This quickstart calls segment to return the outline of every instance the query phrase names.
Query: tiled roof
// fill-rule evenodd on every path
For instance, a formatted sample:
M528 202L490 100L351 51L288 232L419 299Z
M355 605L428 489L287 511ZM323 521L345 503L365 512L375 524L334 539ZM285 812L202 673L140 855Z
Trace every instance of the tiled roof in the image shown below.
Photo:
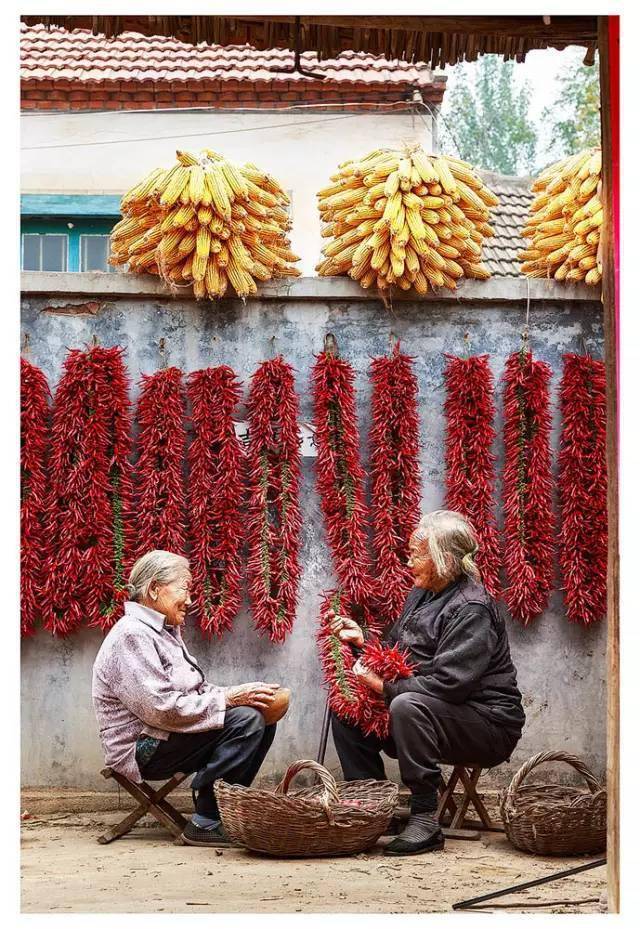
M495 277L521 277L520 264L516 256L525 246L525 242L520 235L520 231L524 225L533 196L531 189L532 178L528 177L513 177L482 171L480 173L488 187L494 192L500 201L500 205L493 211L491 223L496 233L495 237L486 240L483 246L484 262Z
M314 80L297 73L272 72L272 68L289 68L293 66L293 53L284 49L257 50L249 46L192 45L162 36L149 37L129 32L112 39L83 30L67 31L58 27L28 26L21 24L21 81L53 80L87 82L128 81L169 81L182 82L198 80L289 82L310 82ZM346 51L340 57L319 62L314 53L303 53L301 60L303 68L321 73L330 82L377 84L406 84L420 88L429 87L434 83L433 71L425 64L394 61L360 52ZM434 80L443 87L446 79L442 76Z

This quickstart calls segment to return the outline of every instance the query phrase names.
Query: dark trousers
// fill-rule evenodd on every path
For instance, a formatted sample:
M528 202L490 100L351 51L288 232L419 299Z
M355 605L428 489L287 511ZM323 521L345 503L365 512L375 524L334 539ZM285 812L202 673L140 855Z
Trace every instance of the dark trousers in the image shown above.
M172 733L168 740L161 741L149 761L140 768L143 778L152 780L168 778L178 771L187 773L196 772L191 784L196 812L212 819L219 819L219 813L213 790L213 781L222 777L226 782L249 786L255 777L273 741L276 725L266 726L261 712L253 707L239 706L226 710L223 728L193 733Z
M411 791L411 808L414 813L436 810L440 773L438 762L463 763L476 763L485 767L494 766L508 760L521 734L498 725L465 704L453 704L419 693L402 693L390 703L390 736L384 740L371 736L364 736L357 727L348 726L332 714L332 733L345 780L385 779L385 770L380 751L398 759L402 781Z

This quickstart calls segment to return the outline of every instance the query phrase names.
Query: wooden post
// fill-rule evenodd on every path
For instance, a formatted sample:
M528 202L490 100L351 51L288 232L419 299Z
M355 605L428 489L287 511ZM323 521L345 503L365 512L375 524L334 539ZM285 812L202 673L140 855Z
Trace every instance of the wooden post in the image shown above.
M608 808L607 813L608 907L610 913L620 913L619 887L619 548L618 525L618 406L617 402L618 372L617 281L616 252L619 149L619 17L602 15L598 20L598 37L601 107L602 149L602 197L604 212L602 231L603 257L602 297L604 316L605 358L607 393L608 536L607 661L607 774Z

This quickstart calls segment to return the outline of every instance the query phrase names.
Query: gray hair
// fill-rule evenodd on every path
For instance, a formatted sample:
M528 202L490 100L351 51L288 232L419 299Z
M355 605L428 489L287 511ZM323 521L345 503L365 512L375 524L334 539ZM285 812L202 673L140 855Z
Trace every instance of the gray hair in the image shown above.
M136 561L130 573L127 588L130 599L138 603L147 597L150 585L155 581L159 584L168 584L175 580L181 571L189 570L189 561L184 557L164 550L154 550L147 553Z
M453 511L439 510L422 516L414 533L415 538L426 542L438 573L442 579L453 580L462 574L466 575L476 581L480 581L480 573L473 559L478 551L478 543L475 531L462 514Z

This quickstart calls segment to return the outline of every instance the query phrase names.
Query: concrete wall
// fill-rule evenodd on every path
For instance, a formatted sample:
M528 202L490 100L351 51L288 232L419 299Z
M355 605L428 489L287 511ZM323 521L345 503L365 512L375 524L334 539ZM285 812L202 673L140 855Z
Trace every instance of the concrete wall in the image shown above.
M525 311L522 301L498 302L498 284L488 283L484 292L495 299L479 302L467 294L465 302L439 298L395 304L393 315L349 282L332 281L337 299L313 297L327 282L296 282L298 297L223 302L219 306L146 294L137 297L113 293L95 316L58 315L41 310L56 303L95 299L86 294L73 296L38 294L37 275L24 275L31 292L23 293L22 310L24 332L29 332L31 360L43 368L54 388L68 347L85 345L95 333L103 345L125 345L132 382L158 367L158 339L166 338L170 362L188 371L223 362L232 365L245 383L259 362L270 355L272 342L296 366L303 421L310 420L309 370L328 330L336 334L342 355L356 367L360 427L367 425L370 393L367 373L370 357L386 352L391 328L415 357L420 394L424 510L440 507L443 500L443 352L461 352L465 332L469 331L472 352L488 352L496 379L501 375L507 355L518 347ZM313 459L304 459L302 561L304 566L297 619L293 633L283 646L274 646L256 635L246 607L237 619L233 631L221 641L205 642L194 628L187 629L186 638L212 681L225 684L253 679L278 680L293 687L294 699L290 715L280 728L263 772L274 777L296 758L315 757L325 702L314 637L320 592L334 583L313 476ZM560 592L555 591L548 610L527 630L510 621L509 635L528 714L525 733L510 766L503 766L493 775L502 784L521 762L539 750L564 749L583 756L599 776L605 767L605 624L586 630L567 623ZM98 631L83 629L70 638L58 640L41 631L22 645L23 784L27 786L104 787L98 773L102 760L90 699L91 664L102 638ZM557 451L559 421L557 391L563 351L580 349L583 335L596 355L602 350L601 305L588 300L565 300L561 289L535 288L531 311L531 341L536 354L553 366L553 445ZM83 289L83 278L100 276L73 275L76 289ZM328 763L336 767L336 758L330 741ZM496 452L502 457L501 440L496 441Z
M418 141L430 150L432 139L430 115L355 112L333 111L262 112L258 113L210 112L139 113L135 111L100 113L23 114L21 121L21 193L124 193L154 167L173 164L176 148L191 150L211 148L240 163L251 161L275 176L292 197L292 246L301 259L299 267L303 275L313 274L322 248L315 193L330 183L329 178L339 163L382 147Z

